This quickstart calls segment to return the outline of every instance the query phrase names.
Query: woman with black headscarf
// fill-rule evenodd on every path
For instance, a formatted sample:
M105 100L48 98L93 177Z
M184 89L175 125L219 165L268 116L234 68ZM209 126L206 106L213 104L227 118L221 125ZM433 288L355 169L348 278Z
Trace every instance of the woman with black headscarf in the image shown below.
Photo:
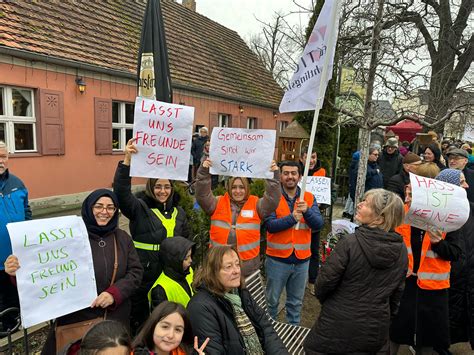
M124 231L118 228L119 213L118 208L118 199L114 193L106 189L100 189L93 192L83 201L81 215L87 229L91 248L96 283L98 296L89 307L58 318L47 339L42 352L44 354L56 354L56 348L55 327L95 319L106 315L107 319L119 321L128 328L130 315L130 296L139 287L143 273L143 269L139 261L138 256L130 236ZM5 271L13 277L19 267L18 260L15 256L10 256L5 263Z
M162 269L159 254L161 242L167 238L175 236L189 237L189 232L185 210L178 206L179 196L175 191L172 181L168 179L152 178L147 180L145 191L135 195L131 191L130 164L132 155L138 150L134 144L134 139L130 139L125 149L125 156L123 162L119 162L114 179L114 191L117 195L122 213L130 220L129 226L133 241L144 270L144 276L140 287L132 298L131 328L134 334L150 315L147 295L156 279L160 276Z

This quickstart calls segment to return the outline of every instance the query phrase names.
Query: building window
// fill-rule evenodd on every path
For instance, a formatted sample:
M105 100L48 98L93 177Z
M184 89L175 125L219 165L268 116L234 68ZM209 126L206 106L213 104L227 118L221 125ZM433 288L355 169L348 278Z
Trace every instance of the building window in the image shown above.
M230 123L230 115L226 114L219 114L218 121L218 126L221 127L229 127Z
M248 117L247 120L246 128L249 129L256 129L257 127L257 118L252 117Z
M288 125L288 121L279 121L279 132L283 131Z
M129 139L131 139L133 135L134 109L134 103L129 103L113 101L112 104L112 146L113 150L120 151L124 151L126 145Z
M36 145L36 120L33 102L34 102L34 95L33 90L13 87L0 87L0 139L6 143L10 152L34 152L37 150Z

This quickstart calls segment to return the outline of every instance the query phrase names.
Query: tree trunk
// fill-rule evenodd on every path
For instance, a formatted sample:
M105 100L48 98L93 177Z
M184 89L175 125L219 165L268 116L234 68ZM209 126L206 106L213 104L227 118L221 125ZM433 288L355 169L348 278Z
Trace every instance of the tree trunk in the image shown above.
M360 157L358 166L358 170L355 196L354 207L355 209L358 203L362 200L363 195L365 191L365 184L367 169L369 147L370 133L370 129L364 128L360 128L360 152Z
M370 127L374 120L374 116L373 103L372 99L375 79L378 62L378 52L380 48L380 35L383 23L382 22L384 0L377 0L378 6L372 37L371 58L369 68L366 95L364 109L364 121L360 129L360 139L359 143L360 151L360 157L358 169L357 183L355 197L355 208L362 198L365 188L365 181L367 170L367 163L370 139Z

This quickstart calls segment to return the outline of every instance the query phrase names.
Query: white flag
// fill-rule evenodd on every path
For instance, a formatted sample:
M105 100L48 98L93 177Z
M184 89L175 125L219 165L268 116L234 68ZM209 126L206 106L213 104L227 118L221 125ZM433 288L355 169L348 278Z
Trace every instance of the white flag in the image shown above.
M279 108L280 113L314 110L324 97L328 81L331 79L337 35L339 11L335 12L332 11L338 0L326 0L320 13L307 44L301 57L297 64L296 70L285 89L286 91ZM321 84L322 78L323 66L327 55L330 56L328 66L329 73L325 82ZM320 90L319 85L323 85ZM320 94L318 98L318 89Z

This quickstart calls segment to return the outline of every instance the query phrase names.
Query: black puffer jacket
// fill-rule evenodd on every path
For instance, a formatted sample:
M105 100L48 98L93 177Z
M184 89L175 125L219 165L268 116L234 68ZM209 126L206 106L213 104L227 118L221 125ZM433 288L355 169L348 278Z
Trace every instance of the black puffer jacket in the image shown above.
M207 337L211 338L204 352L210 355L236 355L249 354L245 348L243 339L240 334L234 319L232 307L229 301L210 292L206 288L201 287L188 304L187 308L194 333L199 339L199 344L202 344ZM256 331L263 349L267 355L282 355L289 354L282 342L273 328L268 316L264 312L251 297L248 291L244 289L239 291L242 301L242 307L252 323Z
M183 271L183 262L189 250L192 249L192 255L196 244L180 236L177 236L172 238L168 238L161 243L160 252L160 258L165 275L177 282L190 297L192 296L192 291L185 277L190 273L189 269ZM153 309L162 302L168 300L166 292L161 285L156 285L151 292L151 308Z
M386 188L389 180L393 176L400 173L403 168L402 160L403 162L403 156L400 154L398 149L392 154L387 154L387 147L385 147L382 152L377 162L380 168L381 172L383 176L383 187Z
M401 236L394 232L386 232L380 229L361 226L354 233L341 239L325 264L321 269L315 286L316 294L322 305L320 316L307 337L304 344L306 354L327 353L377 352L388 342L390 318L397 312L400 298L403 292L408 263L407 252Z
M177 205L180 197L174 192L171 198L173 200L168 202L165 206L150 198L143 193L141 193L136 196L132 194L131 189L130 167L119 162L114 179L114 191L118 198L121 211L130 221L129 227L131 235L134 241L150 244L160 244L167 236L166 230L151 208L158 208L165 216L171 213L175 206L178 210L178 214L176 220L176 225L174 231L174 235L182 236L188 239L189 233L186 215L183 209ZM144 272L143 283L148 285L147 292L162 270L158 251L150 251L137 248L138 255L144 268Z
M462 250L462 256L459 261L451 262L451 267L449 297L449 314L450 324L451 344L470 341L472 350L474 347L474 204L470 202L470 215L468 220L459 231L459 245Z
M391 177L387 184L387 185L386 189L395 193L403 200L401 201L405 201L405 189L406 185L410 183L410 180L409 175L405 170L401 170L403 171Z

